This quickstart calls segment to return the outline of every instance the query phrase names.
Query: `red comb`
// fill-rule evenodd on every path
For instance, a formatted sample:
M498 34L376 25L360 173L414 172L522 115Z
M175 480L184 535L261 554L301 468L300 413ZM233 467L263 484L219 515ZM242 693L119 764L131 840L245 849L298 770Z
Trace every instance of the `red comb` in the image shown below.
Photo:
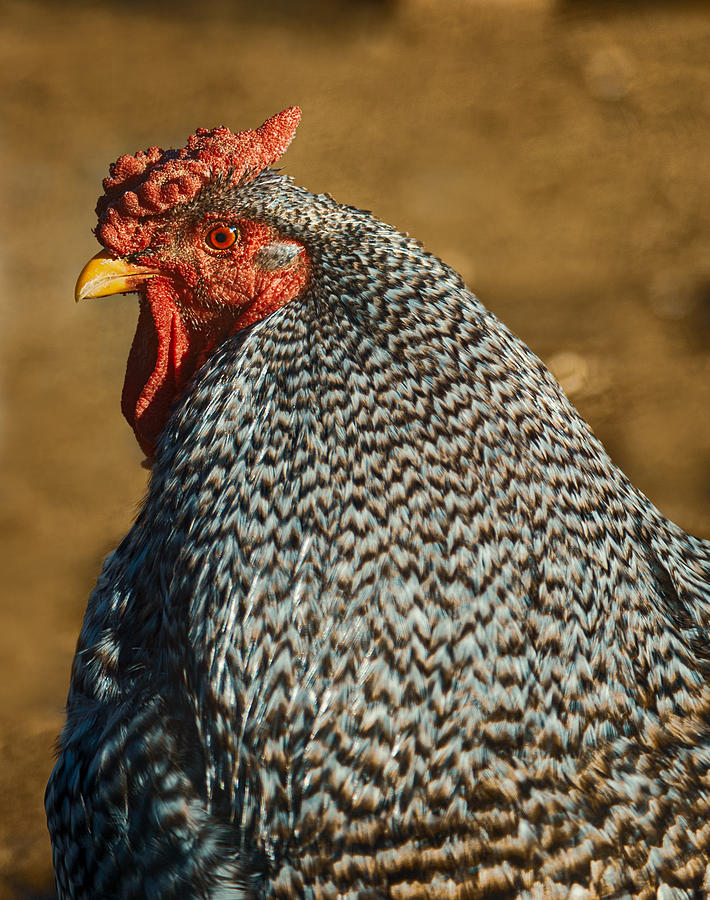
M269 118L259 129L233 133L224 126L209 130L201 128L189 137L187 146L178 150L164 150L152 147L133 156L124 155L111 165L109 176L103 180L104 195L99 199L96 210L99 220L96 234L100 242L108 249L120 255L144 249L150 242L153 229L149 222L139 223L144 216L154 216L177 204L190 201L215 176L226 176L233 183L253 178L281 157L291 141L301 117L301 110L297 107L291 107Z

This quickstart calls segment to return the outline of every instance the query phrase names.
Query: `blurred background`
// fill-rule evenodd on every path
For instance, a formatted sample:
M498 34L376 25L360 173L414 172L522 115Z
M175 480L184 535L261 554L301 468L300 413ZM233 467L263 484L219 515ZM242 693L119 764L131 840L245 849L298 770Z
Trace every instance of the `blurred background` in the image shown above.
M73 650L87 598L103 558L128 529L146 485L140 452L118 409L125 363L137 316L135 296L73 305L73 281L95 250L93 208L110 161L150 145L181 146L196 127L226 124L235 130L257 126L269 115L293 103L303 107L303 122L284 163L298 183L376 212L458 268L474 291L547 362L616 461L665 514L696 535L710 537L710 165L710 4L525 0L338 0L323 2L188 0L102 2L0 0L0 591L0 899L54 897L42 799L62 716Z

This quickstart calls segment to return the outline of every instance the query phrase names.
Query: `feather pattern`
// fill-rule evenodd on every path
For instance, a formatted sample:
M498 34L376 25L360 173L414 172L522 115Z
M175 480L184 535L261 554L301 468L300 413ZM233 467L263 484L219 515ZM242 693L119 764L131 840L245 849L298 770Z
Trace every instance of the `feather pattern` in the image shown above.
M161 435L146 503L130 533L106 562L88 607L73 673L66 729L47 799L60 897L145 897L471 900L481 897L697 897L710 889L709 765L710 546L669 523L614 465L541 362L470 293L456 273L413 241L368 214L299 188L269 171L240 189L208 188L198 201L263 221L308 247L312 276L303 295L225 343L200 370Z

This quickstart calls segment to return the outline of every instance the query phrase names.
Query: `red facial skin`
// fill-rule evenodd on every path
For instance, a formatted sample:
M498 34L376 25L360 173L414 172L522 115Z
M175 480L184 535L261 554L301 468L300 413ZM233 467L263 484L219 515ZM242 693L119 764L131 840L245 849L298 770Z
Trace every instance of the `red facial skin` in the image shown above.
M224 188L239 188L280 159L293 137L302 114L298 107L290 107L266 120L258 129L234 133L222 125L210 130L201 128L188 138L186 147L166 151L156 147L117 159L103 183L104 193L97 203L97 237L109 253L158 272L142 284L139 322L129 357L121 406L150 462L154 456L156 442L176 401L195 372L225 339L278 309L301 293L307 283L309 263L305 249L289 238L281 238L271 227L251 221L235 221L207 213L200 223L190 219L188 207L208 185L219 182ZM218 249L206 242L209 230L219 224L238 228L237 239L231 247ZM276 243L277 253L259 252ZM294 246L301 250L297 255L287 251Z
M223 217L208 217L200 226L178 236L164 232L136 260L141 264L155 269L160 273L145 282L141 292L139 320L128 360L122 398L122 409L149 461L154 459L156 441L166 422L175 403L196 371L226 339L279 309L302 292L308 279L309 263L305 247L290 239L282 238L269 226L252 221L231 221ZM280 268L264 267L259 251L275 243L295 247L300 251L293 261ZM209 231L221 223L237 228L237 240L229 249L214 249L209 242Z

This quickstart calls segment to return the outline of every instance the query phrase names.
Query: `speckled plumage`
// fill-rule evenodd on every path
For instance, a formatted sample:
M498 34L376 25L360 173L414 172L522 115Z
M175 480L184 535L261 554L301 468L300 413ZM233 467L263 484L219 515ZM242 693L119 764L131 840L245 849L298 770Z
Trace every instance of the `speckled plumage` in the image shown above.
M146 502L132 530L105 563L88 608L77 651L60 756L48 787L47 806L60 897L358 900L473 900L477 898L597 897L694 898L710 893L710 546L670 524L612 463L541 362L468 291L457 274L410 239L365 213L295 186L271 171L242 188L210 187L195 201L265 221L308 247L312 269L306 293L225 343L201 369L161 435Z

